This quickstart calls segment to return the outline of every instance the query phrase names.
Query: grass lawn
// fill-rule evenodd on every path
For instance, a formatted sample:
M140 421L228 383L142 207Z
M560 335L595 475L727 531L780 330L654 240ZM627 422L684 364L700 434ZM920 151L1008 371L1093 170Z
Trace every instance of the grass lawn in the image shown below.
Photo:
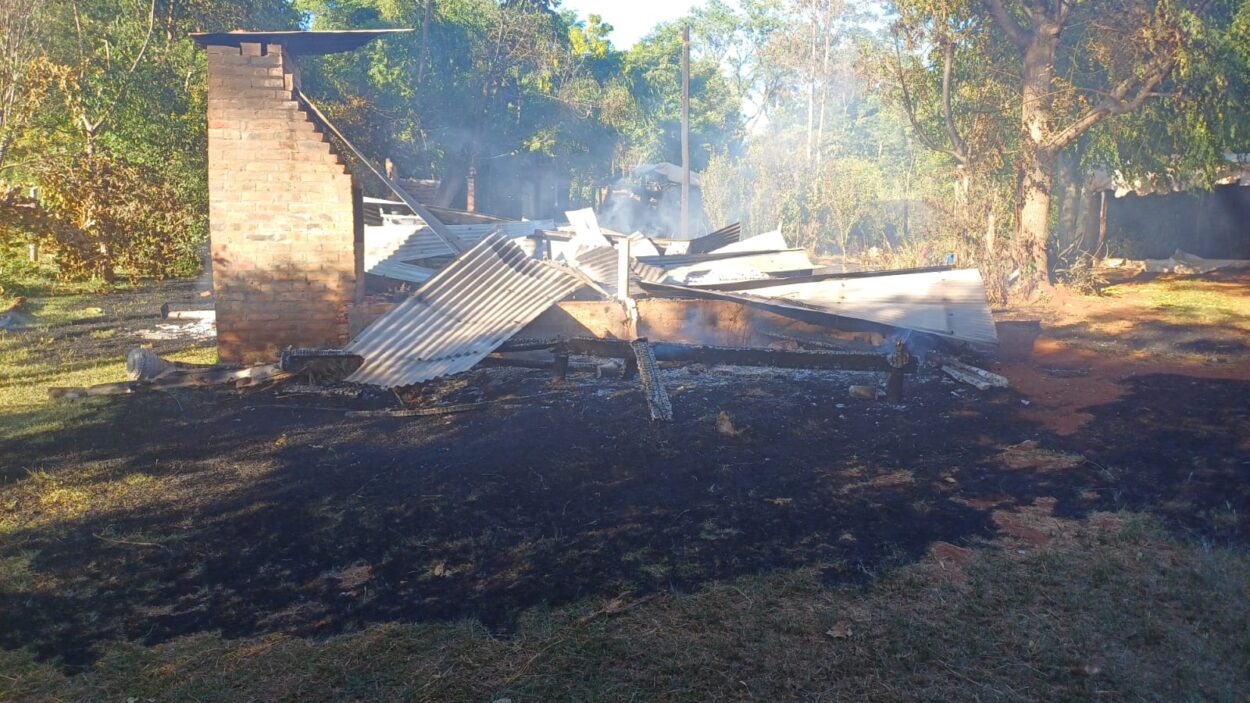
M1181 324L1196 324L1217 327L1250 333L1250 304L1244 277L1239 276L1235 282L1226 280L1202 280L1189 277L1160 277L1149 281L1109 287L1103 292L1112 297L1140 296L1148 308L1161 316Z
M23 303L17 313L24 326L17 331L0 330L0 438L13 438L53 430L101 405L93 401L77 405L48 403L48 387L82 387L125 380L125 352L146 342L129 333L132 327L152 326L161 301L176 295L187 296L185 291L169 291L179 283L148 283L118 286L104 294L97 283L58 283L43 272L23 268L0 277L0 310L6 309L20 297ZM210 341L172 341L160 343L160 354L171 360L193 363L216 363L216 351ZM153 319L132 321L137 312Z
M206 633L152 648L127 644L110 645L94 666L69 674L22 651L0 653L0 696L6 700L169 700L230 701L380 700L491 701L750 700L1241 701L1250 686L1250 561L1243 555L1174 542L1146 520L1108 520L1109 528L1066 524L1063 539L1042 551L989 548L893 570L866 588L829 588L812 568L716 583L694 594L666 594L635 606L630 599L588 600L573 607L534 611L508 636L494 636L472 621L438 624L389 623L319 641L277 635L230 640ZM5 580L20 578L22 565L9 563Z
M789 395L747 421L734 447L692 418L669 436L612 424L591 440L624 452L651 441L666 462L686 462L693 477L683 484L676 469L633 478L595 465L596 445L564 466L517 449L526 434L559 434L501 425L521 417L413 419L358 422L293 415L263 423L242 395L190 390L180 396L49 404L46 389L123 380L125 352L162 300L197 296L183 283L111 292L25 290L31 328L0 335L0 593L0 701L375 701L880 700L895 701L1244 701L1250 686L1250 561L1244 546L1246 500L1226 478L1238 471L1238 408L1198 418L1185 403L1210 410L1210 390L1141 396L1166 450L1116 454L1132 443L1116 416L1064 444L1040 431L1033 433L1075 459L1059 469L1001 467L1001 443L1021 441L1008 414L1021 405L1016 395L955 401L946 385L910 391L939 405L912 405L903 413L852 405L831 429L817 407L802 425L786 415L802 403ZM475 617L368 616L376 602L407 614L405 599L489 600L533 583L555 590L585 563L600 569L640 558L661 585L647 590L613 570L582 595L551 605L530 599L510 626L488 628ZM934 522L954 512L971 522L963 536L932 539L920 550L860 566L862 579L830 579L848 566L812 557L773 568L734 568L683 587L680 569L787 550L824 555L859 541L864 555L876 529L888 547L898 520ZM1197 325L1241 326L1245 307L1216 286L1148 286L1130 292ZM912 456L910 434L874 452L842 457L853 440L940 423L963 430ZM216 352L204 342L161 342L158 353L182 361L212 363ZM92 629L90 656L67 662L48 643L75 640L74 628ZM789 469L771 451L786 441L792 449L817 442L822 449ZM922 467L918 459L954 442L986 446ZM631 389L594 401L638 418ZM144 643L149 624L176 623L175 635ZM581 508L590 521L570 536L563 514ZM862 509L861 523L831 530L842 509ZM558 496L539 503L566 483L581 507ZM802 523L832 503L830 522ZM688 534L675 528L691 510L698 516ZM634 493L647 483L665 482L668 492ZM472 476L463 494L453 494L463 473ZM766 388L751 403L771 402Z

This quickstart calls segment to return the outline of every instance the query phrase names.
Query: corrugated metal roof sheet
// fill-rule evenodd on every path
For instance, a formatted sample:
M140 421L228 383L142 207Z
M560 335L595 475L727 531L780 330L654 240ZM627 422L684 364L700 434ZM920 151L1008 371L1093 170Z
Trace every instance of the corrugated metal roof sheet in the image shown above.
M702 254L668 254L657 256L639 256L639 260L645 263L666 269L754 257L768 258L781 256L792 257L796 260L801 256L808 265L796 267L792 270L810 270L815 267L806 256L805 249L786 249L773 251L723 252L717 252Z
M685 253L692 254L707 253L740 241L741 235L741 224L736 222L727 226L703 236L690 240Z
M580 251L611 245L601 229L594 211L588 207L578 210L564 212L574 230L575 234L569 245L565 250L565 258L576 258Z
M980 343L997 343L996 328L986 299L983 281L977 268L888 275L848 277L766 286L753 285L749 292L751 296L764 297L780 302L793 302L843 316Z
M593 249L582 251L573 265L589 278L597 283L613 296L617 294L619 251L612 247L598 247ZM634 284L638 280L653 282L663 282L667 275L662 269L642 263L631 257L630 261L631 277L630 295L636 297L643 291Z
M764 278L765 274L788 271L811 270L814 266L804 249L791 249L782 251L713 253L707 254L649 257L640 257L639 261L665 269L671 279L685 281L700 278L715 280L732 280L744 278Z
M783 272L763 279L709 284L691 284L701 288L741 292L785 284L804 283L832 279L839 279L892 276L917 273L923 273L954 270L955 266L947 265L898 269L863 271L859 270L845 271L839 266L828 266L815 269L808 273Z
M365 227L364 254L365 271L370 274L392 277L383 271L384 265L397 264L449 255L452 253L433 231L423 226L407 224L387 224ZM510 239L532 235L535 230L553 224L549 219L544 221L461 225L445 225L460 241L470 246L479 242L490 231L497 230ZM391 271L402 270L390 266ZM406 276L400 280L413 280Z
M584 284L578 278L554 264L529 258L519 247L500 234L489 235L435 275L410 298L368 326L346 349L363 356L363 364L347 380L386 387L404 386L469 369L540 314Z
M428 280L436 273L435 269L423 267L396 261L383 261L375 264L367 270L368 274L411 283L422 283Z
M733 242L713 251L718 254L738 252L759 252L785 250L789 248L789 244L779 230L774 230L769 232Z
M640 233L635 232L628 237L631 249L632 256L641 256L660 255L660 251L655 245L653 241Z

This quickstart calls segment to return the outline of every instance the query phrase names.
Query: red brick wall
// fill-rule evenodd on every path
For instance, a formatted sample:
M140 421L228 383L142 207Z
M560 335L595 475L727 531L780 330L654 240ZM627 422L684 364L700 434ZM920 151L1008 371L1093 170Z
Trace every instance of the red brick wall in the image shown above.
M231 364L273 360L278 350L287 347L339 347L348 341L348 313L356 297L361 261L352 177L328 139L292 95L299 82L298 66L279 44L244 44L240 47L208 46L208 120L210 227L220 360Z

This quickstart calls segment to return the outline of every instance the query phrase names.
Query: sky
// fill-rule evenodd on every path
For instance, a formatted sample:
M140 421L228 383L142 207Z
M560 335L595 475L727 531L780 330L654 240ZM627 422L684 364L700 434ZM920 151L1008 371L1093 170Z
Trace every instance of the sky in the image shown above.
M702 0L562 0L559 8L574 10L582 19L591 14L600 15L604 21L615 28L609 38L617 49L627 49L649 32L657 23L673 20L686 15L692 7L703 4Z

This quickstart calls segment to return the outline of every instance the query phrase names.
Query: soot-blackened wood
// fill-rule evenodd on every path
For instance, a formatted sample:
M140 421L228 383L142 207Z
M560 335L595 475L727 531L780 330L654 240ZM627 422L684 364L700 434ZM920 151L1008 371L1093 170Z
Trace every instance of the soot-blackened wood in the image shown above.
M685 361L714 365L718 364L767 367L889 372L894 368L885 355L877 353L809 351L751 348L737 348L651 343L656 359L662 361ZM634 353L627 342L592 338L574 338L563 342L570 353L604 357L629 359ZM901 369L903 373L914 373L917 367L915 360L909 360Z
M569 352L565 345L561 344L555 347L554 354L554 363L552 369L552 374L553 380L562 381L566 379L569 366Z
M651 421L673 421L673 410L670 399L663 384L651 346L646 338L640 338L630 343L630 347L633 352L639 374L640 380L648 405Z

